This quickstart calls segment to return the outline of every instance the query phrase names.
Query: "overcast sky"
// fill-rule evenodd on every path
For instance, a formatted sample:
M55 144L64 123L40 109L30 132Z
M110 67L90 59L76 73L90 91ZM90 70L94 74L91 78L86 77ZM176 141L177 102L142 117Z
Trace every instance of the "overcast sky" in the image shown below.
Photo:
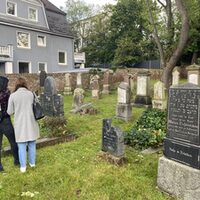
M116 3L116 0L84 0L86 3L91 4L99 4L101 6L107 3L114 4ZM55 5L59 8L61 7L59 6L64 6L65 4L64 5L65 0L48 0Z

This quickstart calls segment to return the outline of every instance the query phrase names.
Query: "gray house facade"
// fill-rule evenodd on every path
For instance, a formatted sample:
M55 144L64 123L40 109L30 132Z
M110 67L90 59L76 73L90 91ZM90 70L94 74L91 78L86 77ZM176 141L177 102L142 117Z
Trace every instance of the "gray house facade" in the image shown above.
M42 69L49 73L58 72L64 72L74 68L74 44L73 37L66 19L66 14L47 0L1 0L0 13L0 73L39 73Z

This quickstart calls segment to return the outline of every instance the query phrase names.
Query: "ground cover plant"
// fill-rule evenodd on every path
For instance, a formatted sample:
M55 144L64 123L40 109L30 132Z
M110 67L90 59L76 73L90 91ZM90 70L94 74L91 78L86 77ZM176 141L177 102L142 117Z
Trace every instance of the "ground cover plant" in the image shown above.
M166 117L167 117L166 110L162 111L158 109L148 108L150 109L145 110L137 121L133 126L125 135L125 143L129 145L133 146L137 148L146 148L151 146L152 147L157 147L163 144L163 140L166 134L166 122L167 124Z
M82 115L70 113L72 101L72 96L65 97L64 102L68 129L75 133L79 136L77 140L70 142L44 148L37 150L37 165L35 169L28 168L26 174L21 174L18 168L13 166L12 160L12 156L3 157L2 161L5 169L5 173L0 173L0 200L34 199L41 200L74 200L76 199L85 200L164 200L168 199L172 200L173 198L163 194L156 187L157 165L158 159L161 155L160 154L146 155L141 155L140 151L136 150L131 147L126 146L126 156L128 159L128 163L121 167L107 163L106 161L99 159L98 154L101 149L101 144L102 118L113 118L113 126L118 125L124 131L128 131L141 115L144 110L143 108L133 108L133 119L128 123L114 118L115 114L117 95L113 93L107 96L105 95L99 100L90 99L91 94L88 92L84 102L92 102L95 107L99 111L97 115Z

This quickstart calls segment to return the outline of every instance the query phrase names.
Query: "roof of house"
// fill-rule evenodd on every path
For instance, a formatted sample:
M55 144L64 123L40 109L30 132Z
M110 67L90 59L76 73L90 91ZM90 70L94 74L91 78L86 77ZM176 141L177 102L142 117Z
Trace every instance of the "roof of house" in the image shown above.
M38 29L42 31L46 31L51 33L54 34L66 37L73 37L69 24L66 19L66 13L61 10L47 0L41 0L41 1L44 5L45 10L47 18L49 29L47 28L32 24L33 23L27 23L26 21L22 20L19 19L18 21L14 20L11 18L4 17L0 17L0 22L7 23L14 25L25 27L33 29Z

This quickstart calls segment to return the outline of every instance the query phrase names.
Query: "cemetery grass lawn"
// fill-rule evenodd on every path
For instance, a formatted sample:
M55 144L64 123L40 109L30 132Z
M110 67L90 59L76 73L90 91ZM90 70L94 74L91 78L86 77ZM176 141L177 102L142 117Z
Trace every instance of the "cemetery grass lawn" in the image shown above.
M31 195L35 196L31 199L44 200L73 200L77 199L84 200L164 200L168 199L172 200L173 198L163 194L156 188L157 165L160 154L146 155L142 155L137 151L130 147L126 147L126 155L129 163L121 167L116 166L108 163L97 156L101 149L102 118L113 118L113 125L117 125L125 131L129 129L133 123L142 113L143 109L133 108L133 119L130 123L126 123L121 120L114 119L116 103L116 94L105 96L99 100L92 100L88 92L84 102L92 102L99 112L97 115L76 115L70 113L72 97L65 97L65 113L68 120L68 128L79 136L77 140L70 142L44 148L37 150L37 165L35 169L28 167L26 173L21 174L18 168L13 166L13 161L11 156L3 157L2 161L5 169L5 173L0 173L0 200L7 200L30 199Z

